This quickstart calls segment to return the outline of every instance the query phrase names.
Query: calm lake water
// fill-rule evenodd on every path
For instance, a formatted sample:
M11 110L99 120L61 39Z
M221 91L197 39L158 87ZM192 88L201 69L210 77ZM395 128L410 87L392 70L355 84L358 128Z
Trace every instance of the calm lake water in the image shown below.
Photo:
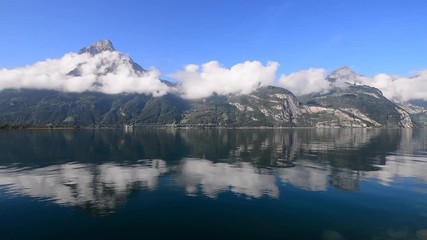
M113 130L19 130L0 131L0 239L202 239L427 239L427 131L418 129L410 130L386 129L306 129L260 130L190 129L137 129L133 131Z

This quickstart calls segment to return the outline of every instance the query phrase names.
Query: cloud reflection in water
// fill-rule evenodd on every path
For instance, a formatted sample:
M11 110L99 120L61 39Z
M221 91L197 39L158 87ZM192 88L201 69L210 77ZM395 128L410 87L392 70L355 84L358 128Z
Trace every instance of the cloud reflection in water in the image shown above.
M255 168L252 164L243 162L233 165L225 163L214 163L208 160L202 159L184 159L181 164L180 169L180 176L178 181L184 185L186 190L187 194L192 195L197 194L199 185L202 193L209 197L216 198L219 193L222 192L230 191L237 194L241 194L250 197L258 198L264 195L274 198L279 197L279 191L276 182L275 176L270 174L265 170Z
M326 191L331 188L357 192L361 181L374 181L387 186L402 178L414 178L426 184L427 160L426 154L427 134L413 131L354 129L312 129L289 131L261 131L249 130L235 131L219 130L182 130L170 131L154 130L146 132L135 131L126 135L122 135L107 131L87 132L23 132L19 134L12 132L2 132L6 135L0 139L0 150L15 154L4 155L0 161L0 186L12 195L19 195L42 199L47 199L57 204L67 206L76 206L94 215L106 215L125 202L135 190L153 191L159 188L176 188L188 195L216 198L227 192L249 198L279 198L281 191L287 191L280 186L288 184L306 191ZM65 149L76 159L93 159L116 155L118 160L107 162L99 161L47 165L57 159L64 158L63 151L53 151L57 149ZM138 159L143 153L146 158L156 159L120 163L120 159ZM97 136L92 144L79 142L92 136ZM24 143L29 148L22 148L22 144L11 144L10 138L15 136L13 143ZM84 146L93 146L94 151ZM164 176L168 181L160 181ZM50 155L46 155L47 149Z
M70 206L78 206L83 208L96 215L104 215L109 213L115 209L119 204L125 202L132 189L139 188L155 189L157 187L158 177L167 172L166 163L162 160L145 160L141 164L127 165L117 165L112 163L108 163L99 165L91 164L64 164L32 169L23 169L5 168L0 170L0 185L6 185L8 191L18 195L24 195L41 199L47 199L61 205Z

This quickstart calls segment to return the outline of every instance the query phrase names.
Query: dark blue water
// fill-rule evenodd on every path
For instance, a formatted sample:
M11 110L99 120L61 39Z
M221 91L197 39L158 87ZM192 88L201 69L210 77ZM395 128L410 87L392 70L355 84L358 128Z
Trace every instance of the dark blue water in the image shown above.
M228 130L222 129L205 130L137 129L132 131L112 130L26 130L0 131L0 239L241 239L427 239L427 130L369 129Z

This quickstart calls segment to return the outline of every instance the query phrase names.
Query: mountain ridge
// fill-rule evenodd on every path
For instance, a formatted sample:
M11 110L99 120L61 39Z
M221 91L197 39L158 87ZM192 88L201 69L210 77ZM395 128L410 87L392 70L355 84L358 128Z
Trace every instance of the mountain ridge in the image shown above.
M103 40L100 40L88 46L81 49L78 53L79 54L90 53L88 54L94 55L100 53L104 51L116 51L111 41L107 39Z
M19 89L7 89L0 91L0 124L41 125L104 126L143 125L200 126L233 127L395 127L412 128L414 125L409 113L383 96L381 91L372 87L356 84L359 75L347 67L343 67L326 76L330 82L336 85L326 93L297 97L291 91L275 86L260 87L249 94L236 93L225 95L214 95L206 98L191 100L182 98L177 91L156 96L151 94L131 92L117 93L105 93L94 91L72 92L63 92L55 90ZM97 79L115 72L127 69L137 76L142 76L148 72L128 57L116 51L110 40L102 40L80 49L79 54L88 54L93 57L103 57L96 67ZM85 67L83 62L66 75L74 77L84 77ZM112 61L108 60L108 52L114 53L118 60ZM173 88L177 85L165 80L160 80L161 83ZM105 83L95 80L95 90Z

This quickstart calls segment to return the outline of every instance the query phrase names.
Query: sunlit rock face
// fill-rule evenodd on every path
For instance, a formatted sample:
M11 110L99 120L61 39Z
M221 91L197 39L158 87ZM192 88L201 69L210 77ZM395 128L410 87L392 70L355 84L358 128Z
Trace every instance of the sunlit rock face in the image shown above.
M303 115L307 110L289 90L277 87L269 86L267 87L263 87L256 90L249 94L232 95L227 100L228 104L233 105L234 118L236 119L237 125L241 125L240 122L250 126L307 126L307 122Z
M413 128L414 124L408 112L389 99L377 88L371 85L370 79L357 74L347 67L343 67L326 76L326 80L330 83L327 91L308 94L298 97L305 105L309 114L310 125L318 127L386 127Z
M359 79L363 76L356 74L353 70L348 67L344 66L334 71L327 76L327 80L332 83L334 84L338 84L340 87L340 84L349 83L353 84L356 83L361 83L361 81Z
M104 51L115 51L115 49L113 46L112 42L109 40L101 40L89 46L82 48L79 52L79 54L89 53L93 55L100 53Z

